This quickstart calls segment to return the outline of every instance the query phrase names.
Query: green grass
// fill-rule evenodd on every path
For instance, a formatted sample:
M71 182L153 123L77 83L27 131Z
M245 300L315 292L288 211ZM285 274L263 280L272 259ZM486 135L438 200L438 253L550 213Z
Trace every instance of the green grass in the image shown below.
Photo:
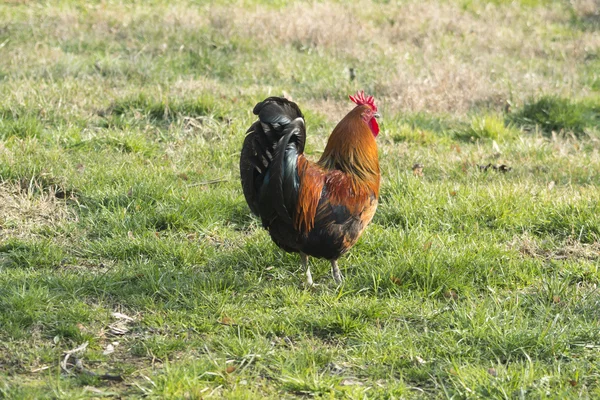
M597 131L600 127L600 101L588 101L576 103L564 98L545 96L537 100L528 102L517 113L511 114L511 120L525 129L531 129L540 128L545 134L560 133L572 133L578 135L582 135L589 131L593 130Z
M218 4L150 2L10 2L0 5L0 360L0 398L337 398L599 398L600 174L597 22L585 1L561 2L536 1L354 2L225 1ZM304 289L299 257L279 251L245 204L238 176L239 151L256 102L270 95L291 95L307 116L307 156L318 159L333 127L352 106L346 97L360 88L375 96L383 116L378 144L382 173L380 205L373 222L351 252L339 261L346 279L342 287L334 286L326 260L311 260L316 289ZM69 356L64 370L65 353L87 342L86 348ZM479 166L511 166L507 173ZM422 176L411 170L415 163L423 164Z

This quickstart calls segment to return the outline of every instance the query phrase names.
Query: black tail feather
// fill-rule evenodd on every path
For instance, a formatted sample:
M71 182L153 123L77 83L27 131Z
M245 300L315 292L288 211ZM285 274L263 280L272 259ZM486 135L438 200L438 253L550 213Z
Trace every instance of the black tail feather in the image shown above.
M253 112L259 118L248 131L243 145L240 163L240 172L245 197L252 211L261 217L264 226L268 226L277 217L291 224L299 184L297 173L297 156L303 152L306 137L304 123L304 118L298 106L294 103L286 99L277 97L269 97L255 106Z

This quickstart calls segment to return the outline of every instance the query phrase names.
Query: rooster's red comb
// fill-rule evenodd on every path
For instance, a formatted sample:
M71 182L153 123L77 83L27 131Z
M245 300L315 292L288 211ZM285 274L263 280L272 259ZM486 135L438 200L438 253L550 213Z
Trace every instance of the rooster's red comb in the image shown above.
M364 91L359 91L353 96L349 96L350 100L351 100L358 105L364 105L366 104L370 106L373 110L373 111L377 112L377 107L374 102L374 98L373 96L369 96L365 97Z

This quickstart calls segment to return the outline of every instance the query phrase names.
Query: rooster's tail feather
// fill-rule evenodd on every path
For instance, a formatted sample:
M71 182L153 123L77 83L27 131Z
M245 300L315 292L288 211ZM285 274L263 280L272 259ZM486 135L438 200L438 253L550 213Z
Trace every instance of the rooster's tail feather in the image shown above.
M249 129L243 145L240 163L240 171L244 194L252 212L261 217L264 226L268 226L276 218L281 218L285 221L291 223L296 204L299 187L297 164L298 156L303 153L306 136L304 118L298 106L294 103L286 99L277 97L269 97L255 106L253 112L260 118Z

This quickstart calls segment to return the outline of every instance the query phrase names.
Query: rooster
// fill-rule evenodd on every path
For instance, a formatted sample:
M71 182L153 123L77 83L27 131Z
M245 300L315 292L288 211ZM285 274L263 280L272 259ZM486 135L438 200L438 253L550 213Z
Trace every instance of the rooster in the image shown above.
M303 153L306 139L305 121L302 112L295 103L281 97L270 97L257 104L252 111L259 119L248 129L241 153L240 170L244 195L251 211L259 217L275 243L285 251L300 253L308 285L312 287L313 281L308 262L308 256L330 260L334 281L340 285L343 278L336 260L353 246L372 219L377 209L380 180L380 171L375 138L379 132L377 107L372 96L365 97L364 92L359 92L354 96L348 96L356 105L336 126L330 136L321 158L317 163L309 161Z

